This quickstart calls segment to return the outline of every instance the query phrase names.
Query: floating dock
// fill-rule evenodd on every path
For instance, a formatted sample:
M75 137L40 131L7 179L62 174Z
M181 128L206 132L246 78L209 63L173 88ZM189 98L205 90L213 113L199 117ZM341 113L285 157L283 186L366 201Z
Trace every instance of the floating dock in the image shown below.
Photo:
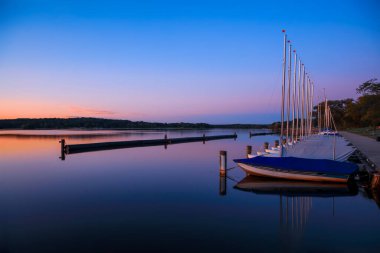
M167 145L184 143L197 142L202 142L214 140L225 139L234 139L238 138L236 133L232 135L203 136L199 137L170 138L168 139L166 134L164 139L142 140L125 141L115 142L104 142L98 143L80 144L76 144L66 145L64 139L60 140L61 145L61 149L62 157L66 154L73 154L87 152L105 150L113 149L130 148L139 147L158 146L163 145L166 147Z
M257 136L261 136L270 135L278 134L279 133L271 132L257 133L255 133L249 132L249 137Z

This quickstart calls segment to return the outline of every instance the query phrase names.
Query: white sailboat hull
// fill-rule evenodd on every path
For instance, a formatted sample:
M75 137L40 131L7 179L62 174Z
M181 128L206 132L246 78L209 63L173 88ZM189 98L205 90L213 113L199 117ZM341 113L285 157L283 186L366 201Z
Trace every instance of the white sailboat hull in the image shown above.
M348 181L349 177L348 175L346 178L338 178L318 175L316 174L302 173L297 173L286 171L287 172L272 169L272 168L253 166L242 163L237 163L239 167L241 167L244 171L250 175L269 177L276 178L294 180L312 181L327 182L332 182L345 183Z

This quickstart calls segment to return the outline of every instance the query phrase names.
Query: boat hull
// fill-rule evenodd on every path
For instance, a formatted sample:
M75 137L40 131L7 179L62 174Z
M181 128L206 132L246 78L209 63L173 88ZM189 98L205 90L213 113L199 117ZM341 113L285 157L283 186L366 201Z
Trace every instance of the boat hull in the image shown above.
M283 171L274 169L267 167L255 166L242 163L237 163L238 166L244 170L247 174L256 176L269 177L283 179L296 180L307 181L330 182L343 183L347 183L350 177L348 174L347 176L335 177L331 176L314 174L310 173L303 173L287 171Z

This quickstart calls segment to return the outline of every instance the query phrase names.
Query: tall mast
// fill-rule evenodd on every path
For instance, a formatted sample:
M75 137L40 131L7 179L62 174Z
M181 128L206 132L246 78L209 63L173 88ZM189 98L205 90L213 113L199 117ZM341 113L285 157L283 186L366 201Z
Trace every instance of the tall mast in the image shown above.
M318 132L321 132L321 108L320 103L319 101L317 107L318 127ZM318 97L318 102L320 99L318 95Z
M296 130L296 135L297 137L299 133L300 134L299 124L300 110L300 95L301 85L300 87L301 79L301 62L299 58L298 63L298 90L297 107L297 111Z
M314 83L313 81L311 88L311 103L312 113L314 109ZM313 117L311 117L311 123L313 123ZM313 125L311 125L311 130L313 130ZM313 116L313 115L314 114L310 115Z
M305 67L303 63L302 66L302 77L301 94L301 136L303 140L304 134L304 93L305 87L304 83L305 79Z
M297 57L296 50L294 50L294 73L293 84L292 101L292 139L291 137L292 144L294 144L295 124L295 108L296 84L296 80L297 62Z
M306 78L306 88L305 101L306 113L305 128L306 136L309 136L309 105L310 105L309 100L309 85L310 87L309 75L307 75Z
M326 131L329 127L329 124L328 113L329 115L328 111L328 107L327 98L325 98L325 118L326 124L325 122Z
M290 100L291 82L291 51L292 45L291 47L290 41L288 41L289 45L289 56L288 73L288 84L287 101L287 123L286 140L287 145L289 142L289 128L290 110Z
M311 85L310 76L308 76L308 101L307 99L308 103L307 105L308 109L307 122L307 129L309 137L310 135L310 130L309 125L310 127L310 123L311 117L310 119L311 111L310 105L311 95Z
M280 139L281 153L281 157L283 152L282 144L284 132L284 104L285 88L286 70L286 46L287 36L284 29L282 31L284 34L284 38L283 57L283 66L282 85L282 89L281 108L281 128Z
M311 120L310 127L310 131L312 134L313 124L313 112L314 96L314 84L312 81L311 92Z

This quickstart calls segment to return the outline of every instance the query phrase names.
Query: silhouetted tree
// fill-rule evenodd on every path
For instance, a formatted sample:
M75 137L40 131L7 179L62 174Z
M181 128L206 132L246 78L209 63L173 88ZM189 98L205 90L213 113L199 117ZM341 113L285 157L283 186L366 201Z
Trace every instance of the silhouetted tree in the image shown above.
M364 95L362 96L371 95L379 95L380 93L380 82L375 82L378 80L375 78L367 81L362 84L356 89L357 93Z

